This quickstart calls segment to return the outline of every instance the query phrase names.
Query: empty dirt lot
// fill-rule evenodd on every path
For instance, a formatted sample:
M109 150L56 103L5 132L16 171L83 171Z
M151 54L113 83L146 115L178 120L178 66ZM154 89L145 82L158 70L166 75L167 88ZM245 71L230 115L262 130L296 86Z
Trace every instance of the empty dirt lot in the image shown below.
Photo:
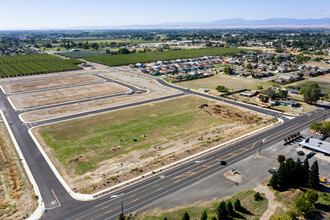
M10 96L11 101L17 109L23 109L55 104L60 103L67 102L89 98L96 97L113 94L126 92L130 90L119 85L112 83L103 83L101 84L89 85L70 88L61 89L48 91L38 92L27 94L22 94L18 95Z
M121 97L103 99L65 106L52 108L30 112L22 114L23 119L28 122L44 120L50 118L54 118L74 114L81 112L88 111L121 105L133 102L137 102L154 98L166 96L180 93L181 91L162 86L155 81L149 78L138 76L134 74L125 73L124 71L119 73L106 74L102 74L107 77L114 78L124 82L132 84L140 88L149 90L149 92L144 94L136 94L128 96L119 96Z
M90 193L126 180L178 160L262 127L272 122L270 117L264 118L254 113L231 106L217 103L217 102L195 96L186 96L186 97L169 100L127 109L115 111L39 127L33 130L37 138L55 165L72 188L85 193ZM208 107L201 109L197 106L208 103ZM131 139L136 137L136 141Z
M33 91L46 89L53 88L69 86L74 85L78 85L97 82L102 82L103 80L95 76L91 75L81 75L83 76L65 77L58 78L52 79L40 79L39 81L23 82L19 83L7 84L2 86L6 93L16 93L20 92Z

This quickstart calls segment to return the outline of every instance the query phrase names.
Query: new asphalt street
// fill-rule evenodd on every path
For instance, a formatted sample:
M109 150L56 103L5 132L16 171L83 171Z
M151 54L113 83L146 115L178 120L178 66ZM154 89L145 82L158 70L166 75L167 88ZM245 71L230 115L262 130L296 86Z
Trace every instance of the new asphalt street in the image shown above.
M32 173L36 181L46 208L45 212L41 219L117 219L123 204L124 212L126 213L135 211L162 196L172 193L224 168L225 167L219 165L218 160L226 160L229 165L237 161L247 157L259 150L259 140L265 140L261 148L264 148L275 142L280 142L288 135L301 130L314 121L319 121L323 119L324 115L324 109L319 109L306 115L296 117L292 120L288 120L283 116L276 112L267 110L244 104L184 89L179 88L183 93L176 96L182 96L186 94L193 94L236 105L252 110L274 116L278 116L285 119L283 124L277 126L215 151L157 174L153 175L135 183L111 192L92 201L84 202L75 200L70 196L56 177L32 139L28 132L28 126L20 121L18 117L19 112L14 110L7 99L4 93L0 90L0 106L8 121L19 146ZM84 116L84 115L100 113L122 108L128 106L124 105L117 107L59 118L35 124L33 126ZM154 99L143 102L133 103L129 106L135 106L155 101L157 99ZM178 88L159 79L156 80L164 86ZM124 85L129 88L130 85Z

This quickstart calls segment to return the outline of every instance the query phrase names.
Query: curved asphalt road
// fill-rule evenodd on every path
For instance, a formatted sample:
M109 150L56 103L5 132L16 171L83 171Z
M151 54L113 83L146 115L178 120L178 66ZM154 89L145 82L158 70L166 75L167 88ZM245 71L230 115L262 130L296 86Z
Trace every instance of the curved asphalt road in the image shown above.
M284 137L294 132L299 131L308 126L312 121L318 121L323 119L323 113L318 110L311 113L288 120L283 124L242 140L225 148L217 150L209 154L167 170L160 174L156 174L150 177L131 185L122 188L96 200L87 202L76 201L69 195L53 173L28 133L28 127L19 121L18 114L12 107L1 90L0 93L0 106L4 113L8 121L19 146L39 187L43 199L45 203L46 211L41 219L116 219L121 211L120 204L120 200L123 200L125 212L131 212L160 197L174 192L196 181L221 169L216 161L221 159L226 160L229 164L233 163L254 153L258 148L257 141L268 138L262 147L266 147L275 142L282 141ZM225 100L225 102L240 106L263 113L269 114L274 116L279 114L279 113L231 101ZM184 93L179 95L190 93L217 100L222 102L223 99L190 91L185 89L181 89ZM175 87L160 80L157 81L166 86ZM133 103L132 106L138 105L142 103ZM51 122L64 120L60 118ZM112 195L123 195L120 197L115 197Z

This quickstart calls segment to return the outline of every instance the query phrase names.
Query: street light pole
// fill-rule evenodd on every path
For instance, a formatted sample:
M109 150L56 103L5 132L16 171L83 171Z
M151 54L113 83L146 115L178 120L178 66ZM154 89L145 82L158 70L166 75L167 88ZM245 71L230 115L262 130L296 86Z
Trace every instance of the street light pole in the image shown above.
M267 141L265 140L267 139L263 139L262 141L261 139L259 150L259 155L261 155L261 150L263 142Z

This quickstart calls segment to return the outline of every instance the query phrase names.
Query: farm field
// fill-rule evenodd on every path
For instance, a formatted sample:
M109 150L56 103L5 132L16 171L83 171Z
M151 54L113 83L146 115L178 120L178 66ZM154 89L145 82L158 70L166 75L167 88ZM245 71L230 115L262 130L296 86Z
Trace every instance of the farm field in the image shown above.
M5 91L7 93L14 93L39 90L52 88L69 86L72 85L77 85L90 83L97 82L102 82L103 80L95 76L89 75L81 75L83 76L67 77L51 79L47 79L35 81L18 83L9 84L5 84L1 86Z
M112 55L92 57L85 58L86 60L110 66L116 66L132 64L139 63L143 63L156 61L161 60L169 60L187 58L200 57L205 56L226 55L233 54L237 53L241 51L247 51L247 50L235 48L229 48L218 47L214 48L204 48L200 49L182 50L173 51L173 50L162 52L139 53L124 55Z
M104 53L95 51L85 50L80 50L82 51L66 52L56 53L58 54L66 57L78 59L82 58L98 56L105 56L108 54Z
M195 96L186 96L188 97L174 99L122 110L91 116L39 127L33 130L37 138L59 170L73 188L78 189L82 192L89 193L120 181L123 181L174 161L188 156L215 145L264 126L271 122L271 118L263 118L250 112L238 109L232 106L220 105L213 101ZM199 109L198 106L206 103L211 106L206 109ZM95 184L101 186L96 188Z
M73 59L62 59L58 57L52 55L44 54L34 54L32 55L26 55L4 56L0 56L0 77L8 77L25 75L34 74L56 72L74 70L83 69L76 65L82 63L81 61Z
M130 91L126 88L113 83L103 83L101 84L89 85L70 88L61 89L42 92L38 92L26 94L22 94L10 96L9 100L10 99L17 109L23 109L55 104L60 103L90 98L119 93Z
M200 88L210 89L208 90L212 91L216 91L215 88L219 85L225 86L226 87L231 91L235 91L244 89L257 90L257 86L261 86L265 89L268 89L267 88L275 85L276 84L271 82L265 81L256 81L240 78L233 77L222 75L216 75L216 76L200 79L181 82L175 83L175 85L176 85L192 89L197 90Z
M0 196L0 219L24 219L30 215L31 215L34 210L38 206L37 201L34 196L34 192L33 187L30 182L19 159L18 155L14 146L11 140L10 136L4 123L0 123L0 128ZM4 120L1 117L0 115L0 120Z

